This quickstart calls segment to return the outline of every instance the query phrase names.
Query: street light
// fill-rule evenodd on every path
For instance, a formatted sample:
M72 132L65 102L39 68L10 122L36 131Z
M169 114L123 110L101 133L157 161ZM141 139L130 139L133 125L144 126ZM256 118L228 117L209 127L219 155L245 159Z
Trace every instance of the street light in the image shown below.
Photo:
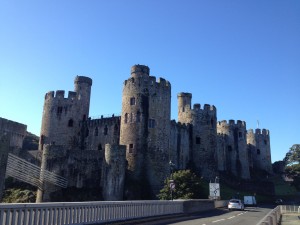
M169 185L171 193L171 200L173 200L173 191L175 188L175 184L173 178L173 167L176 165L170 160L169 164L170 168L170 174L171 172L170 177L171 179L169 181Z

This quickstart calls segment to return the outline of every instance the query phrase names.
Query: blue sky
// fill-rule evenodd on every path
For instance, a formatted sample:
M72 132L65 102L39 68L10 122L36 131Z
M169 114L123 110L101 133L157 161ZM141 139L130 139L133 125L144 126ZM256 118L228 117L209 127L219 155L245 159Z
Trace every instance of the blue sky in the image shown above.
M27 130L38 135L40 131L44 94L52 90L73 91L73 82L76 75L90 76L93 80L90 114L91 118L103 115L120 114L123 82L130 77L130 67L135 64L149 65L151 75L169 80L172 86L172 119L177 119L177 92L189 92L193 94L192 103L209 104L217 106L218 121L231 119L247 121L247 129L256 128L259 120L259 127L269 129L271 136L272 161L282 160L286 153L293 144L299 143L300 131L300 0L254 0L248 1L230 0L75 0L31 1L10 0L0 2L0 71L0 116L12 120L29 125Z

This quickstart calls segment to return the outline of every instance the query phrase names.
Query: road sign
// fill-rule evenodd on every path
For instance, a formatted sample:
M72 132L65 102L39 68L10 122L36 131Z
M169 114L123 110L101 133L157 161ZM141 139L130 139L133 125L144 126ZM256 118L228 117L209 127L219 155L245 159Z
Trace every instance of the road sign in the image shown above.
M174 190L175 189L175 185L174 180L169 180L169 185L170 189Z

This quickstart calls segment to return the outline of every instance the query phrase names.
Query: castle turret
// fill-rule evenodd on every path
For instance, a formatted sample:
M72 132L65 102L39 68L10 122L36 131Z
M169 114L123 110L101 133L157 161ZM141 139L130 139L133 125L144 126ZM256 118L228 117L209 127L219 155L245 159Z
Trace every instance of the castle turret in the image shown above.
M217 126L218 138L218 166L219 170L224 171L228 171L232 173L236 176L240 177L244 179L250 179L249 162L247 147L246 136L246 123L243 121L237 120L237 123L233 120L229 120L229 122L223 121L218 122Z
M178 105L178 122L184 123L186 124L190 124L192 120L191 115L191 104L192 94L190 93L186 93L182 92L177 95Z
M125 178L126 162L125 154L126 152L126 146L120 146L116 144L110 145L112 144L105 144L105 157L103 162L102 171L102 182L103 196L104 200L109 201L119 201L123 200L123 194Z
M192 125L190 131L191 131L190 138L191 158L196 169L198 174L208 179L215 177L217 170L216 164L217 160L216 158L217 140L216 124L217 118L217 111L215 106L206 104L202 109L200 104L195 104L191 110L191 102L192 94L188 93L180 93L177 95L178 101L178 121L183 124Z
M134 180L139 180L148 179L142 183L144 184L148 183L155 194L162 185L165 177L165 172L168 171L168 159L170 127L170 118L171 86L169 82L162 78L157 81L155 77L149 75L149 67L141 65L136 65L131 68L131 77L124 82L122 101L122 112L120 138L120 144L127 146L126 155L128 163L128 169L130 172L130 178Z
M54 91L48 92L45 96L42 119L41 134L39 149L42 150L44 144L49 144L62 145L68 147L72 146L74 142L78 142L78 132L80 128L79 122L86 119L88 117L89 111L90 97L92 81L89 77L77 76L74 81L75 87L75 92L70 91L65 99L65 91L59 90L55 93Z
M253 168L264 170L269 173L272 173L271 151L270 146L270 137L269 130L263 129L256 129L254 134L253 129L249 129L247 134L247 138L248 148L250 152L251 159L253 163Z

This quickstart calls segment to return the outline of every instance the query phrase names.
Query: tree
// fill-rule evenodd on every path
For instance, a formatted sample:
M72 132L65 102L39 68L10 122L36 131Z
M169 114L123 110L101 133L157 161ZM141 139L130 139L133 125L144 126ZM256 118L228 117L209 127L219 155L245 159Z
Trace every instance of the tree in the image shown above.
M295 163L300 163L300 144L294 144L290 149L288 153L287 152L285 159L284 157L284 161L285 161L287 165Z
M202 198L204 197L204 193L202 189L203 189L201 185L201 179L189 170L179 170L181 171L177 171L172 174L172 179L170 177L165 180L163 189L160 190L160 194L158 194L158 198L162 200L171 200L171 197L170 180L175 180L174 181L175 185L175 189L173 191L173 199L197 199Z
M299 191L300 189L300 145L298 144L296 144L292 146L284 159L285 163L286 163L285 172L285 173L288 177L293 179L292 185L293 184Z

